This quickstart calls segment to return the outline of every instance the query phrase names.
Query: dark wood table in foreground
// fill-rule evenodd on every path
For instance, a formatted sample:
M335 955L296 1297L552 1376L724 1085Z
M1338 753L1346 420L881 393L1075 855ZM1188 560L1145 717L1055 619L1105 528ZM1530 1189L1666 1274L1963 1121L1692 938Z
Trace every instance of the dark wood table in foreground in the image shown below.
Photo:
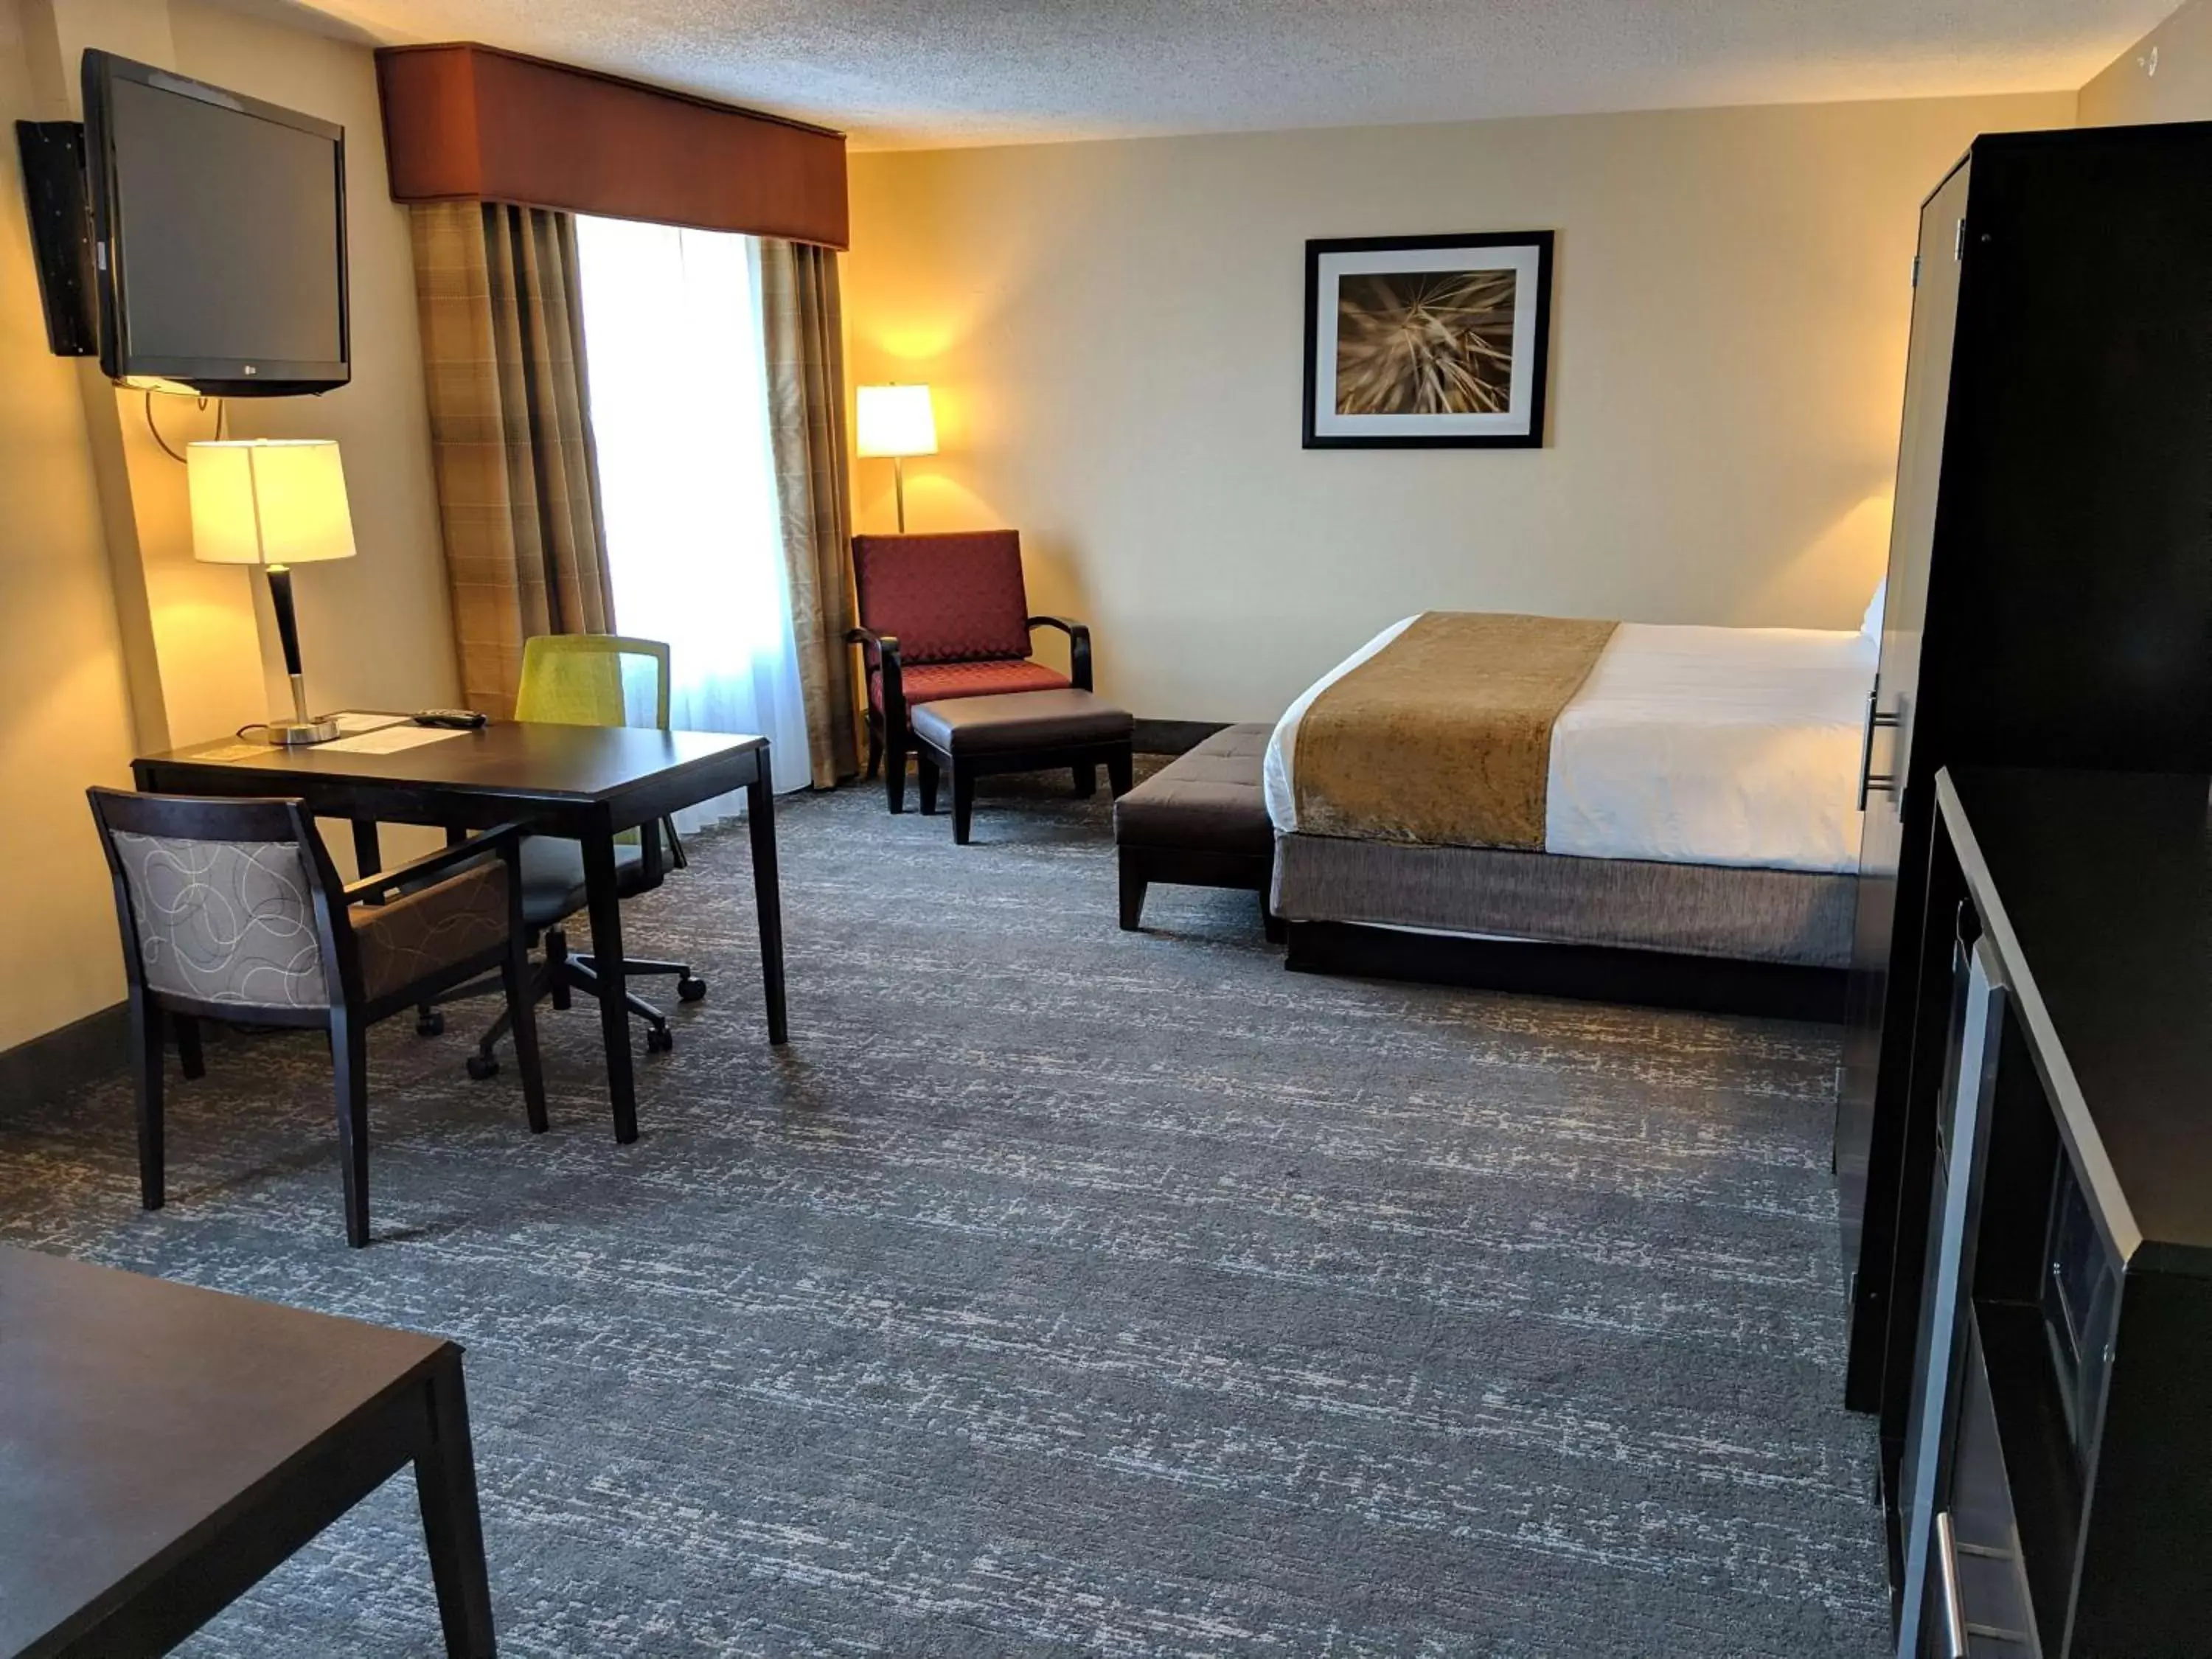
M125 1659L167 1652L400 1468L413 1463L447 1654L476 1658L495 1651L459 1347L450 1342L20 1250L0 1249L0 1655L9 1659Z
M380 822L431 825L454 834L525 818L544 834L575 839L581 845L589 891L588 914L602 994L599 1000L611 1097L618 1140L635 1139L635 1094L615 849L617 835L738 788L746 789L769 1037L773 1045L787 1040L781 931L769 744L763 737L529 722L494 722L483 728L383 756L316 747L264 747L240 755L241 744L230 739L139 758L133 764L138 789L189 795L297 797L317 816L353 820L357 857L368 871L379 867L375 827Z

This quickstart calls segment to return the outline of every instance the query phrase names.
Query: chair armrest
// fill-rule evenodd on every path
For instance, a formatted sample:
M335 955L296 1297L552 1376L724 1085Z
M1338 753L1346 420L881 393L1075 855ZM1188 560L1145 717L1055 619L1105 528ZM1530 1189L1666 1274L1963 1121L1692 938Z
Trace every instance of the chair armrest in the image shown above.
M506 823L475 836L348 884L340 890L348 906L444 874L479 860L488 853L501 852L518 843L530 826L520 820Z
M880 635L865 627L856 626L848 631L848 642L860 644L876 653L872 667L880 682L880 706L884 720L890 730L903 732L907 717L902 684L902 665L896 635Z
M1055 628L1066 633L1070 638L1071 679L1076 687L1087 691L1093 689L1093 673L1091 630L1086 624L1049 615L1037 615L1026 617L1026 626L1032 630L1041 627Z

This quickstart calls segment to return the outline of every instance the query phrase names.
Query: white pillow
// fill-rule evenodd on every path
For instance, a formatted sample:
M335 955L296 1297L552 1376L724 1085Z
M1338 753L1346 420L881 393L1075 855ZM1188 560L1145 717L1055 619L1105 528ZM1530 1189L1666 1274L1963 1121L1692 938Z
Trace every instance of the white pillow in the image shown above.
M1877 585L1863 616L1861 632L1865 638L1879 642L1882 633L1886 598L1886 575Z

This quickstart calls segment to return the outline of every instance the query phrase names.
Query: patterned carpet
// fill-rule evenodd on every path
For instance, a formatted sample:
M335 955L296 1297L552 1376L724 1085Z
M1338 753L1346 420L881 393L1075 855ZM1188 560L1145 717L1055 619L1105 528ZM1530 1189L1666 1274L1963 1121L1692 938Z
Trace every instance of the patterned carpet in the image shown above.
M888 818L873 790L787 799L781 817L794 1040L775 1054L763 1036L743 832L702 838L692 868L635 910L633 948L694 957L714 990L679 1016L677 1051L641 1064L641 1140L612 1143L586 1012L548 1017L553 1131L529 1137L512 1073L473 1085L459 1072L473 1010L433 1042L394 1022L374 1039L374 1247L344 1249L322 1054L301 1036L238 1038L211 1048L207 1080L172 1090L170 1207L136 1209L127 1087L115 1083L53 1112L0 1106L0 1239L458 1338L465 1346L501 1650L514 1656L1100 1654L1875 1655L1887 1625L1868 1425L1840 1408L1841 1298L1826 1143L1836 1039L1831 1030L1286 975L1244 896L1156 889L1145 935L1117 933L1105 809L1012 781L984 789L973 847L956 850L946 819ZM187 1645L201 1659L439 1652L410 1481L395 1480Z

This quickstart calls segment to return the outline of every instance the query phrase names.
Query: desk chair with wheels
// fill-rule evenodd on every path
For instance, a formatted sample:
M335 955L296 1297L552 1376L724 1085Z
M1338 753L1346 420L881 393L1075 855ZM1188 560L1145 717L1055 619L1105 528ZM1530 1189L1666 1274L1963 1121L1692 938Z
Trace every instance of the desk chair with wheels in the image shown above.
M612 726L647 725L669 729L670 648L661 642L609 635L538 635L526 641L514 715L517 720ZM564 837L530 835L522 838L518 852L522 911L530 944L544 947L526 988L531 1003L549 999L556 1010L567 1010L576 991L597 999L601 988L592 957L570 953L563 923L586 908L586 885L580 846ZM659 887L667 866L684 867L687 860L672 821L662 819L620 838L616 847L618 886L624 900ZM679 1000L689 1004L704 997L708 987L687 963L624 957L626 975L674 975ZM482 1080L498 1072L497 1046L512 1028L512 1012L503 1012L486 1031L466 1064L471 1077ZM664 1053L673 1047L666 1014L634 993L625 992L624 1001L647 1025L647 1050ZM419 1011L417 1030L428 1036L443 1030L442 1015L427 1005ZM493 987L480 981L436 1000L444 1003L487 993Z

